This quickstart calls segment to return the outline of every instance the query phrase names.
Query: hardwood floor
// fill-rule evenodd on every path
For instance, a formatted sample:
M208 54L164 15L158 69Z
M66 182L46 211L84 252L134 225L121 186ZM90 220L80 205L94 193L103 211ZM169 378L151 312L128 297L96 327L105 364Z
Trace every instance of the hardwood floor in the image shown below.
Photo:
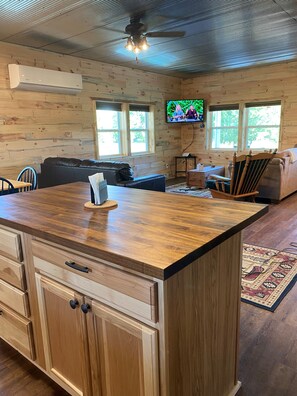
M244 303L241 304L241 322L240 345L239 378L242 382L242 387L237 395L242 396L297 396L297 286L296 284L281 303L274 313L269 312ZM44 374L4 342L0 340L0 396L63 396L69 395ZM268 214L244 230L244 242L279 249L289 248L290 242L297 242L297 192L277 205L272 203Z
M238 392L238 396L297 396L297 283L290 291L273 314L272 313L245 303L241 304L240 362L239 367L239 378L242 382L242 389ZM297 242L297 192L279 203L270 205L269 213L244 230L243 235L244 242L261 246L275 248L280 250L290 247L290 242Z
M69 394L56 384L45 374L38 369L25 358L6 343L0 339L0 396L68 396Z

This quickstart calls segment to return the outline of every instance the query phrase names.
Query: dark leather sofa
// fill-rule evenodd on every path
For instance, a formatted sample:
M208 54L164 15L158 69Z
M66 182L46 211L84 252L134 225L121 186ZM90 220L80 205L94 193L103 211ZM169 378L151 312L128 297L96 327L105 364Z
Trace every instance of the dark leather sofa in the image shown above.
M89 182L88 176L98 173L103 173L104 177L109 185L115 185L133 188L158 191L165 191L165 175L156 174L135 178L133 178L133 171L129 164L124 162L89 160L83 160L74 158L52 157L47 157L41 165L41 172L38 178L38 187L41 188L80 181Z

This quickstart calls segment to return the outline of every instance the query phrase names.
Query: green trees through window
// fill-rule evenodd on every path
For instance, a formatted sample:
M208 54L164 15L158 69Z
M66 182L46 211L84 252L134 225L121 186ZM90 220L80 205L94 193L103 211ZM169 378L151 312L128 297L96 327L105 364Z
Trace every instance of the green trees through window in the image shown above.
M238 130L239 114L239 110L233 109L235 110L226 110L212 111L212 115L211 119L212 125L212 148L237 148L238 144Z
M138 104L107 102L96 101L97 136L99 156L126 156L135 154L148 153L154 152L154 139L153 116L153 106Z
M247 148L268 148L273 149L278 147L279 139L280 120L281 110L281 105L273 105L269 106L246 107L246 124L245 128L247 144Z
M148 113L143 111L129 111L130 128L131 152L135 153L148 152L148 137L149 133L148 124Z
M250 103L230 105L212 106L209 107L209 121L208 126L209 148L214 149L230 149L234 150L259 149L273 149L278 148L279 140L280 126L281 106L280 102L270 102L266 103Z

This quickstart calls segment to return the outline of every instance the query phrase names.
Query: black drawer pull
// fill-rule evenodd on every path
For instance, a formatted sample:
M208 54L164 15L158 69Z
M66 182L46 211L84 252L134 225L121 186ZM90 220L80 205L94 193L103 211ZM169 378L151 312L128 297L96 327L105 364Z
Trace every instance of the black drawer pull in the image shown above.
M85 267L75 263L74 261L66 261L65 264L70 267L76 270L87 273L90 271L88 267Z
M79 305L79 303L77 299L71 299L69 302L70 305L72 309L76 309Z
M81 308L82 312L86 314L90 311L91 307L89 304L85 303L81 305Z

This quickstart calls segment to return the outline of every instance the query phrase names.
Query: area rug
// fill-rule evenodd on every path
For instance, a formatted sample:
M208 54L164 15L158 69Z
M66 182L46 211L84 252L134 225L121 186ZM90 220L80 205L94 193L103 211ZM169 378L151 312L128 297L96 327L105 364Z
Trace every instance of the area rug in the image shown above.
M297 280L297 255L289 252L246 244L243 244L242 276L241 285L241 301L249 303L261 308L274 312L277 307L285 296L291 289Z
M168 192L178 194L184 194L198 197L207 198L212 198L212 196L209 190L207 189L200 189L196 187L187 187L186 183L181 183L166 187L166 192Z

